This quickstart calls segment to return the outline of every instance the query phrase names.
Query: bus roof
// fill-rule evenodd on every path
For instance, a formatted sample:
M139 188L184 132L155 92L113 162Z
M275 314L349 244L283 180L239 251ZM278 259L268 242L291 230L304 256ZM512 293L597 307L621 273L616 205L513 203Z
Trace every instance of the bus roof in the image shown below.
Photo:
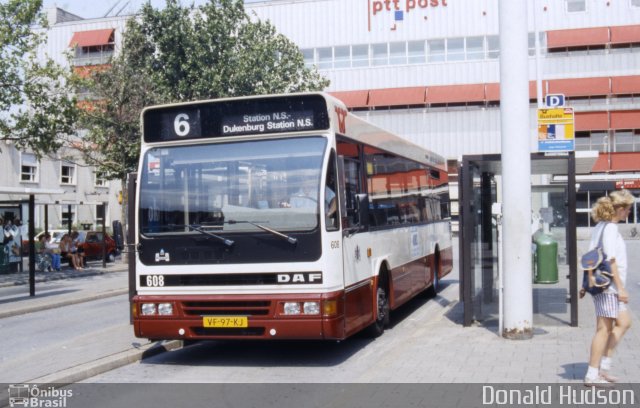
M289 131L307 131L330 130L335 133L361 143L423 163L446 171L446 162L443 157L421 146L372 124L348 111L345 104L338 99L324 92L306 92L302 93L279 94L226 98L151 106L144 109L141 114L143 142L157 142L181 140L208 137L221 137L257 134L279 134ZM215 132L207 132L206 128L216 128Z

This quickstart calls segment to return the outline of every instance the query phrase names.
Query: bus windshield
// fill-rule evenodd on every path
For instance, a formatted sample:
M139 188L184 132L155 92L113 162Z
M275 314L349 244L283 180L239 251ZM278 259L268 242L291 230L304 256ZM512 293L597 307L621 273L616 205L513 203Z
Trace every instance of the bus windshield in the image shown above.
M146 151L140 179L139 211L140 233L148 236L184 234L198 234L198 230L203 231L245 232L258 231L263 227L277 231L302 231L315 229L318 225L320 207L318 203L322 166L327 140L323 136L306 137L154 148Z

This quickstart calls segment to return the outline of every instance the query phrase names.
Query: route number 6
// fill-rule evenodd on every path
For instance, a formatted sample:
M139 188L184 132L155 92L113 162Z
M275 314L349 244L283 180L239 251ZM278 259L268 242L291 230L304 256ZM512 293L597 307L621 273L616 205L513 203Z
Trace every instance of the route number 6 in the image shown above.
M174 122L174 130L177 135L183 137L188 135L190 131L189 117L187 114L181 113L176 116Z

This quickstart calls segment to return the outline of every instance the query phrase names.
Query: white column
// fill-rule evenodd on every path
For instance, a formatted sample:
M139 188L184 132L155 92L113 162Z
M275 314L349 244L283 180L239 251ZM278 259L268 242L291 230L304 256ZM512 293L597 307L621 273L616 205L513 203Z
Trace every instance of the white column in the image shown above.
M531 171L529 113L528 37L527 1L499 0L501 131L503 191L503 244L502 248L504 260L504 324L502 336L511 339L526 339L532 337L532 310L531 233L531 192L530 175Z

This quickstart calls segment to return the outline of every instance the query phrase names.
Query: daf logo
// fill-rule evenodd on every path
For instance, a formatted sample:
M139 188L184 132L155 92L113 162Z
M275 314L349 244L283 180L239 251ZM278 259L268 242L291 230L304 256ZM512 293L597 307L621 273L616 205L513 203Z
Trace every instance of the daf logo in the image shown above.
M277 274L277 283L282 284L306 284L304 283L321 284L322 282L322 272L304 272L302 273L283 273Z

